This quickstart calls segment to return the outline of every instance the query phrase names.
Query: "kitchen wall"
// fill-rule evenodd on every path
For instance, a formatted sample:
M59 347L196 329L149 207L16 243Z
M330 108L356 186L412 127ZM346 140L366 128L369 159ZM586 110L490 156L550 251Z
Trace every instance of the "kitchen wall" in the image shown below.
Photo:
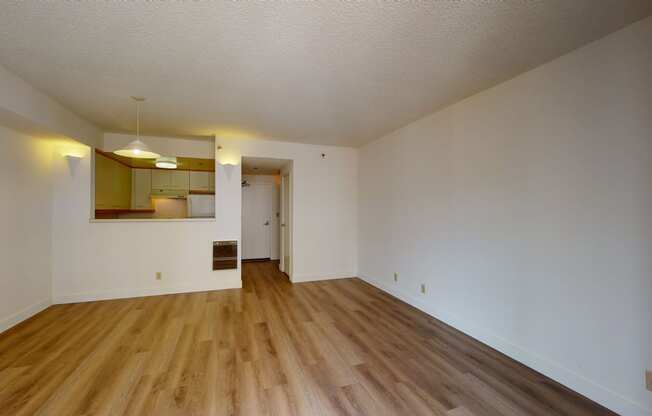
M241 287L240 270L211 271L212 240L241 240L241 165L216 167L216 219L167 221L95 222L89 221L91 209L91 154L88 148L75 172L67 170L63 158L55 159L53 234L53 298L56 303ZM294 198L294 280L299 281L352 276L356 275L357 169L357 153L356 149L306 145L255 139L230 139L222 137L216 141L225 148L217 154L217 160L239 162L241 156L275 157L294 160L295 193ZM182 154L180 149L159 150L155 138L146 138L151 146L162 152L191 157L206 157L199 154ZM112 135L106 135L104 149L111 150L114 146ZM163 272L163 280L155 280L156 271ZM185 139L178 139L177 145L184 147ZM321 153L326 153L326 158L322 160Z
M53 149L52 142L28 136L0 126L0 189L2 193L0 203L0 332L31 316L50 305L51 277L51 197L50 168Z
M536 69L415 122L360 149L359 172L359 272L364 279L623 415L649 415L652 408L652 394L644 389L644 369L652 367L652 101L652 18L648 18ZM398 282L394 283L393 272L399 272ZM419 293L422 282L428 293Z
M95 153L95 168L94 172L95 184L94 188L95 208L100 209L116 208L127 209L131 208L132 184L132 169L129 167L103 154Z

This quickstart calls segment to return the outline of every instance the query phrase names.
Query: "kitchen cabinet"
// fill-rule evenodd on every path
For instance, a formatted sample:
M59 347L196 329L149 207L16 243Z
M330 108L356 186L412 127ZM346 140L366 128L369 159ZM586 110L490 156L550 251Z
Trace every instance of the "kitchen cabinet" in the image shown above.
M132 188L131 209L150 209L152 206L151 200L152 178L152 170L148 169L140 169L134 168L132 171Z
M189 171L183 171L173 170L153 169L151 175L151 188L154 189L177 190L189 190Z
M189 190L189 172L185 171L171 170L170 173L170 185L169 189L180 190Z
M213 172L202 172L191 171L189 174L189 183L191 191L210 191L210 176Z
M151 189L169 189L171 181L170 171L164 170L154 169L156 170L151 170Z

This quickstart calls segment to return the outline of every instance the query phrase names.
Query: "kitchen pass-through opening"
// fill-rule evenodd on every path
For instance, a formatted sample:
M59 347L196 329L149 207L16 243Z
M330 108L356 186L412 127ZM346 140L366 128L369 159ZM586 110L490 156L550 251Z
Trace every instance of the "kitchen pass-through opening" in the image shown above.
M215 219L215 182L216 178L214 138L180 139L171 138L143 137L139 138L153 151L160 153L160 157L152 158L126 157L114 152L134 138L127 135L112 134L107 136L104 150L96 149L94 156L94 219L131 220L144 220Z

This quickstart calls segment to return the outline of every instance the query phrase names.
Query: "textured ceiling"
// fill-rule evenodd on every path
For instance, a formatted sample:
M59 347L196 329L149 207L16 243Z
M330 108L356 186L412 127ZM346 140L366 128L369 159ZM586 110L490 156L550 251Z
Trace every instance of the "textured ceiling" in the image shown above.
M149 97L142 114L144 133L164 135L244 135L299 142L359 146L435 110L512 77L652 13L652 0L543 0L320 1L133 2L25 1L3 1L0 5L0 63L86 119L109 131L133 131L135 110L129 96L138 95Z

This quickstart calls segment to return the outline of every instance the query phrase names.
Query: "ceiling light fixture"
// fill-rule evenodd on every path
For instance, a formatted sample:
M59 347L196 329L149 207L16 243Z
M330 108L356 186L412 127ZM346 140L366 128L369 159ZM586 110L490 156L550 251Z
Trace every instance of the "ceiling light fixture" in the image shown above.
M160 157L161 155L150 150L146 144L140 140L139 128L140 126L140 104L146 100L142 97L131 97L136 103L136 116L137 122L136 131L137 135L136 140L132 141L124 148L114 151L115 154L126 157L144 159L155 159ZM176 168L176 161L175 166Z
M176 169L177 167L177 158L175 157L161 157L156 160L155 165L157 168L168 169Z

